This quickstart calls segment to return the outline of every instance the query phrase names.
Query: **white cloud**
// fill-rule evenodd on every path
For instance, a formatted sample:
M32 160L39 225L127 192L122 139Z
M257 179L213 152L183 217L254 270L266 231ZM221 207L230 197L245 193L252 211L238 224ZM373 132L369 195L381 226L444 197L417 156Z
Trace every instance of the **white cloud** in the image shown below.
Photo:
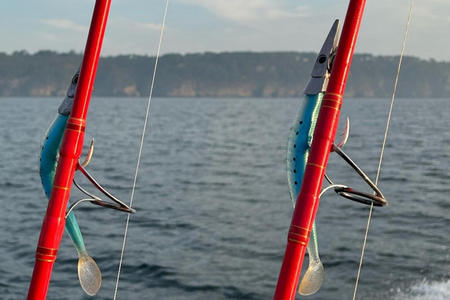
M42 19L39 21L43 24L51 26L56 28L75 31L84 32L88 30L87 26L77 24L71 20L65 19Z
M161 24L157 24L148 22L141 22L135 21L131 19L125 18L119 18L116 20L111 20L111 26L114 27L119 27L125 30L142 31L148 32L149 30L152 31L159 31L161 26Z
M294 9L281 6L280 2L267 0L245 0L247 1L239 0L182 0L180 1L188 4L200 6L205 8L221 18L227 19L240 24L250 25L254 22L265 20L275 20L296 17L303 17L308 15L308 11L306 7L302 6L298 6Z
M309 16L309 9L303 6L298 6L292 10L290 10L284 9L286 10L278 9L274 9L268 12L268 15L270 19L292 18L306 17Z

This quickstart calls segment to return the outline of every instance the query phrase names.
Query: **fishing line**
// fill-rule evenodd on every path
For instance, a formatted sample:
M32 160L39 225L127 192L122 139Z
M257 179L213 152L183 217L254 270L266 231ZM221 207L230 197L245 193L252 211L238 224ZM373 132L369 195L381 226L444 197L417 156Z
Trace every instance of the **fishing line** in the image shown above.
M378 166L375 182L377 186L380 175L383 157L388 134L390 125L393 108L398 84L399 77L405 49L409 28L411 22L413 7L413 0L410 0L410 5L408 18L405 30L404 39L403 37L402 47L397 70L390 106L382 145L381 150ZM373 208L373 202L370 206L370 208L366 228L362 249L360 259L357 276L355 283L354 291L352 300L355 300L360 277L361 270L367 241L368 233L370 226L372 216Z
M147 130L147 126L148 122L151 103L153 92L157 69L160 53L164 32L168 8L169 0L166 0L162 23L161 22L161 27L158 45L153 72L150 89L145 116L141 138L137 161L135 172L130 200L129 207L132 207L134 197L141 159L143 148L145 136ZM115 286L113 299L115 300L117 296L118 288L123 260L127 237L130 218L130 214L127 214L125 229L120 258Z

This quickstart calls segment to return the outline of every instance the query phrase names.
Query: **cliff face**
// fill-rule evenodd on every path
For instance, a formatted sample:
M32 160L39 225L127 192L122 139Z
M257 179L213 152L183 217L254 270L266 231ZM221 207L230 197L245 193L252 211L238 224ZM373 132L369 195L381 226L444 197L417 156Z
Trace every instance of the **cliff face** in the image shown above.
M236 52L232 53L207 53L182 55L168 54L160 57L154 93L155 96L181 97L296 97L301 95L309 77L316 55L312 53L279 52L256 53L252 52ZM81 55L73 52L61 53L42 51L32 54L23 51L10 54L0 53L0 96L63 96L73 73L81 62ZM155 57L128 55L101 58L93 93L98 96L110 96L143 97L148 95ZM367 54L356 54L354 59L346 93L348 97L390 97L397 65L398 57L386 56L374 56ZM404 61L398 89L399 97L448 97L450 90L450 63L406 57Z

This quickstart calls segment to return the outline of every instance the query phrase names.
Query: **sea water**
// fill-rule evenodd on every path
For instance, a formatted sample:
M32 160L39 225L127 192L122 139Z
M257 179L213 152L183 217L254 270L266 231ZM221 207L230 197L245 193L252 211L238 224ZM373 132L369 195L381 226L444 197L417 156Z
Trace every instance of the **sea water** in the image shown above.
M300 99L163 99L155 98L152 103L149 126L143 152L134 202L137 212L131 218L117 299L270 299L274 291L284 252L292 211L286 176L286 151L287 139ZM374 209L357 298L368 300L382 299L401 300L450 299L450 99L397 99L382 167L379 186L390 203L387 207ZM0 299L25 299L32 271L37 241L47 202L40 184L38 169L40 145L61 98L0 98L0 125L0 229ZM93 98L89 112L85 145L95 136L95 151L89 170L107 189L125 201L129 202L147 99L139 98ZM326 274L322 289L315 295L303 299L351 299L368 215L368 207L339 197L330 191L321 201L317 219L320 253ZM112 299L126 219L123 213L85 204L75 210L89 252L96 260L103 273L103 286L95 298L85 296L78 283L76 267L77 255L68 237L64 235L54 269L47 299ZM341 119L350 116L350 138L344 149L371 177L375 177L389 104L389 99L345 99ZM360 178L340 159L332 153L327 173L338 183L366 189ZM87 189L98 194L92 186L78 174L78 181ZM73 191L72 201L83 196Z

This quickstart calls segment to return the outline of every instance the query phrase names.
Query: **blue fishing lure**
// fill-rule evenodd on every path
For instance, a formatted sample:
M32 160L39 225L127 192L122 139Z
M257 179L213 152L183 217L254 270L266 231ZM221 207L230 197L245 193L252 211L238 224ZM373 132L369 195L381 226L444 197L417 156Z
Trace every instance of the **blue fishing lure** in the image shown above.
M308 158L312 143L315 128L324 92L328 83L332 58L336 50L339 21L336 20L332 27L322 48L316 60L311 76L311 78L305 90L305 95L303 103L300 108L290 134L288 142L287 153L287 174L291 200L294 206L299 194ZM300 294L305 295L313 294L318 291L324 279L324 269L319 257L317 235L315 223L314 223L307 248L309 259L309 265L307 270L301 281L298 290Z
M59 150L71 109L76 89L80 70L78 70L73 77L65 98L59 108L58 113L47 132L41 151L40 160L40 175L43 188L47 197L50 198L54 177L56 172ZM78 276L83 290L89 295L95 295L100 288L102 279L100 270L94 260L88 254L86 249L81 231L73 211L67 215L65 228L71 239L77 251L79 257L78 264Z

